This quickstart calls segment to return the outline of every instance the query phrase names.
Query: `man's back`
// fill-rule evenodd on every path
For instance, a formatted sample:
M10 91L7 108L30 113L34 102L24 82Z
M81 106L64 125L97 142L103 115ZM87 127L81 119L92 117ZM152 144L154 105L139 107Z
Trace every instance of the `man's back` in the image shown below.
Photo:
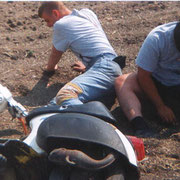
M54 28L54 32L53 43L56 49L60 51L65 51L69 48L79 57L94 57L101 54L106 53L111 53L116 55L105 34L95 14L91 11L87 9L83 9L79 11L75 10L72 11L72 14L69 15L64 17L55 23Z

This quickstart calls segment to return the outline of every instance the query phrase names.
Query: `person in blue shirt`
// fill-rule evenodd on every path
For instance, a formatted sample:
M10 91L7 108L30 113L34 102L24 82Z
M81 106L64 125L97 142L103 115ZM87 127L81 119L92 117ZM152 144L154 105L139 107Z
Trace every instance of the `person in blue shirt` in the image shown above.
M72 69L83 73L81 74L69 82L63 87L59 91L55 98L50 102L53 104L57 104L63 106L73 105L78 104L82 104L96 99L105 96L114 90L114 84L115 78L122 74L121 69L117 63L112 60L117 57L117 55L106 36L98 19L95 13L89 9L85 8L80 10L73 9L72 11L65 6L63 2L49 1L51 2L43 2L39 8L38 13L39 17L45 20L47 26L53 28L52 49L48 60L46 72L49 73L53 72L57 70L57 66L63 54L69 49L76 55L79 61L75 62Z
M127 117L131 123L134 129L136 135L151 135L152 133L150 129L145 122L142 115L141 108L141 104L140 97L144 95L149 98L156 108L157 112L160 117L164 122L172 124L176 123L177 118L176 115L176 109L173 109L173 105L172 101L180 101L180 22L171 22L166 24L161 25L155 28L149 33L141 47L136 59L136 63L138 67L137 72L122 75L116 79L115 84L116 91L118 98L119 103Z

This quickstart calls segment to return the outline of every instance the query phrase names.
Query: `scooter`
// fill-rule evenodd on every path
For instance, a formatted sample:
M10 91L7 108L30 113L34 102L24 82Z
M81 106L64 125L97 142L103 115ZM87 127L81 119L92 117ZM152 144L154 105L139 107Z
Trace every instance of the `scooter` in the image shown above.
M0 113L8 109L12 117L20 119L23 124L24 129L27 134L26 124L30 127L30 132L24 140L10 139L0 144L0 179L5 180L82 180L123 180L127 179L138 180L140 177L139 170L137 164L138 160L141 160L145 157L143 140L132 136L126 136L116 127L117 121L103 104L97 101L90 102L82 105L67 106L49 105L35 109L28 113L26 109L21 104L14 100L10 91L5 87L0 84ZM22 120L25 119L26 123Z

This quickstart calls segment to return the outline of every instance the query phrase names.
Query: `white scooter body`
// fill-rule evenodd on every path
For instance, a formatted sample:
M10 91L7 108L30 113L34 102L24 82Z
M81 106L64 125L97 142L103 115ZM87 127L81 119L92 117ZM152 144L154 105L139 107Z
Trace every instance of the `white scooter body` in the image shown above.
M25 143L34 149L37 153L42 154L46 152L38 146L36 141L36 137L38 129L40 125L44 120L45 119L53 115L55 115L55 113L51 114L46 114L40 115L32 119L29 124L31 131L29 135L27 137L23 142Z

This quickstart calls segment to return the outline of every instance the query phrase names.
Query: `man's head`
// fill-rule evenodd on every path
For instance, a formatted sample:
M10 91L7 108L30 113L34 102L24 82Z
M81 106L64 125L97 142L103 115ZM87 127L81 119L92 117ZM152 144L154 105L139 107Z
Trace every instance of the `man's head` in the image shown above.
M65 6L62 2L59 2L51 1L49 2L43 2L39 8L38 13L39 17L43 18L46 22L48 27L52 27L56 21L57 21L64 16L69 14L70 12Z

